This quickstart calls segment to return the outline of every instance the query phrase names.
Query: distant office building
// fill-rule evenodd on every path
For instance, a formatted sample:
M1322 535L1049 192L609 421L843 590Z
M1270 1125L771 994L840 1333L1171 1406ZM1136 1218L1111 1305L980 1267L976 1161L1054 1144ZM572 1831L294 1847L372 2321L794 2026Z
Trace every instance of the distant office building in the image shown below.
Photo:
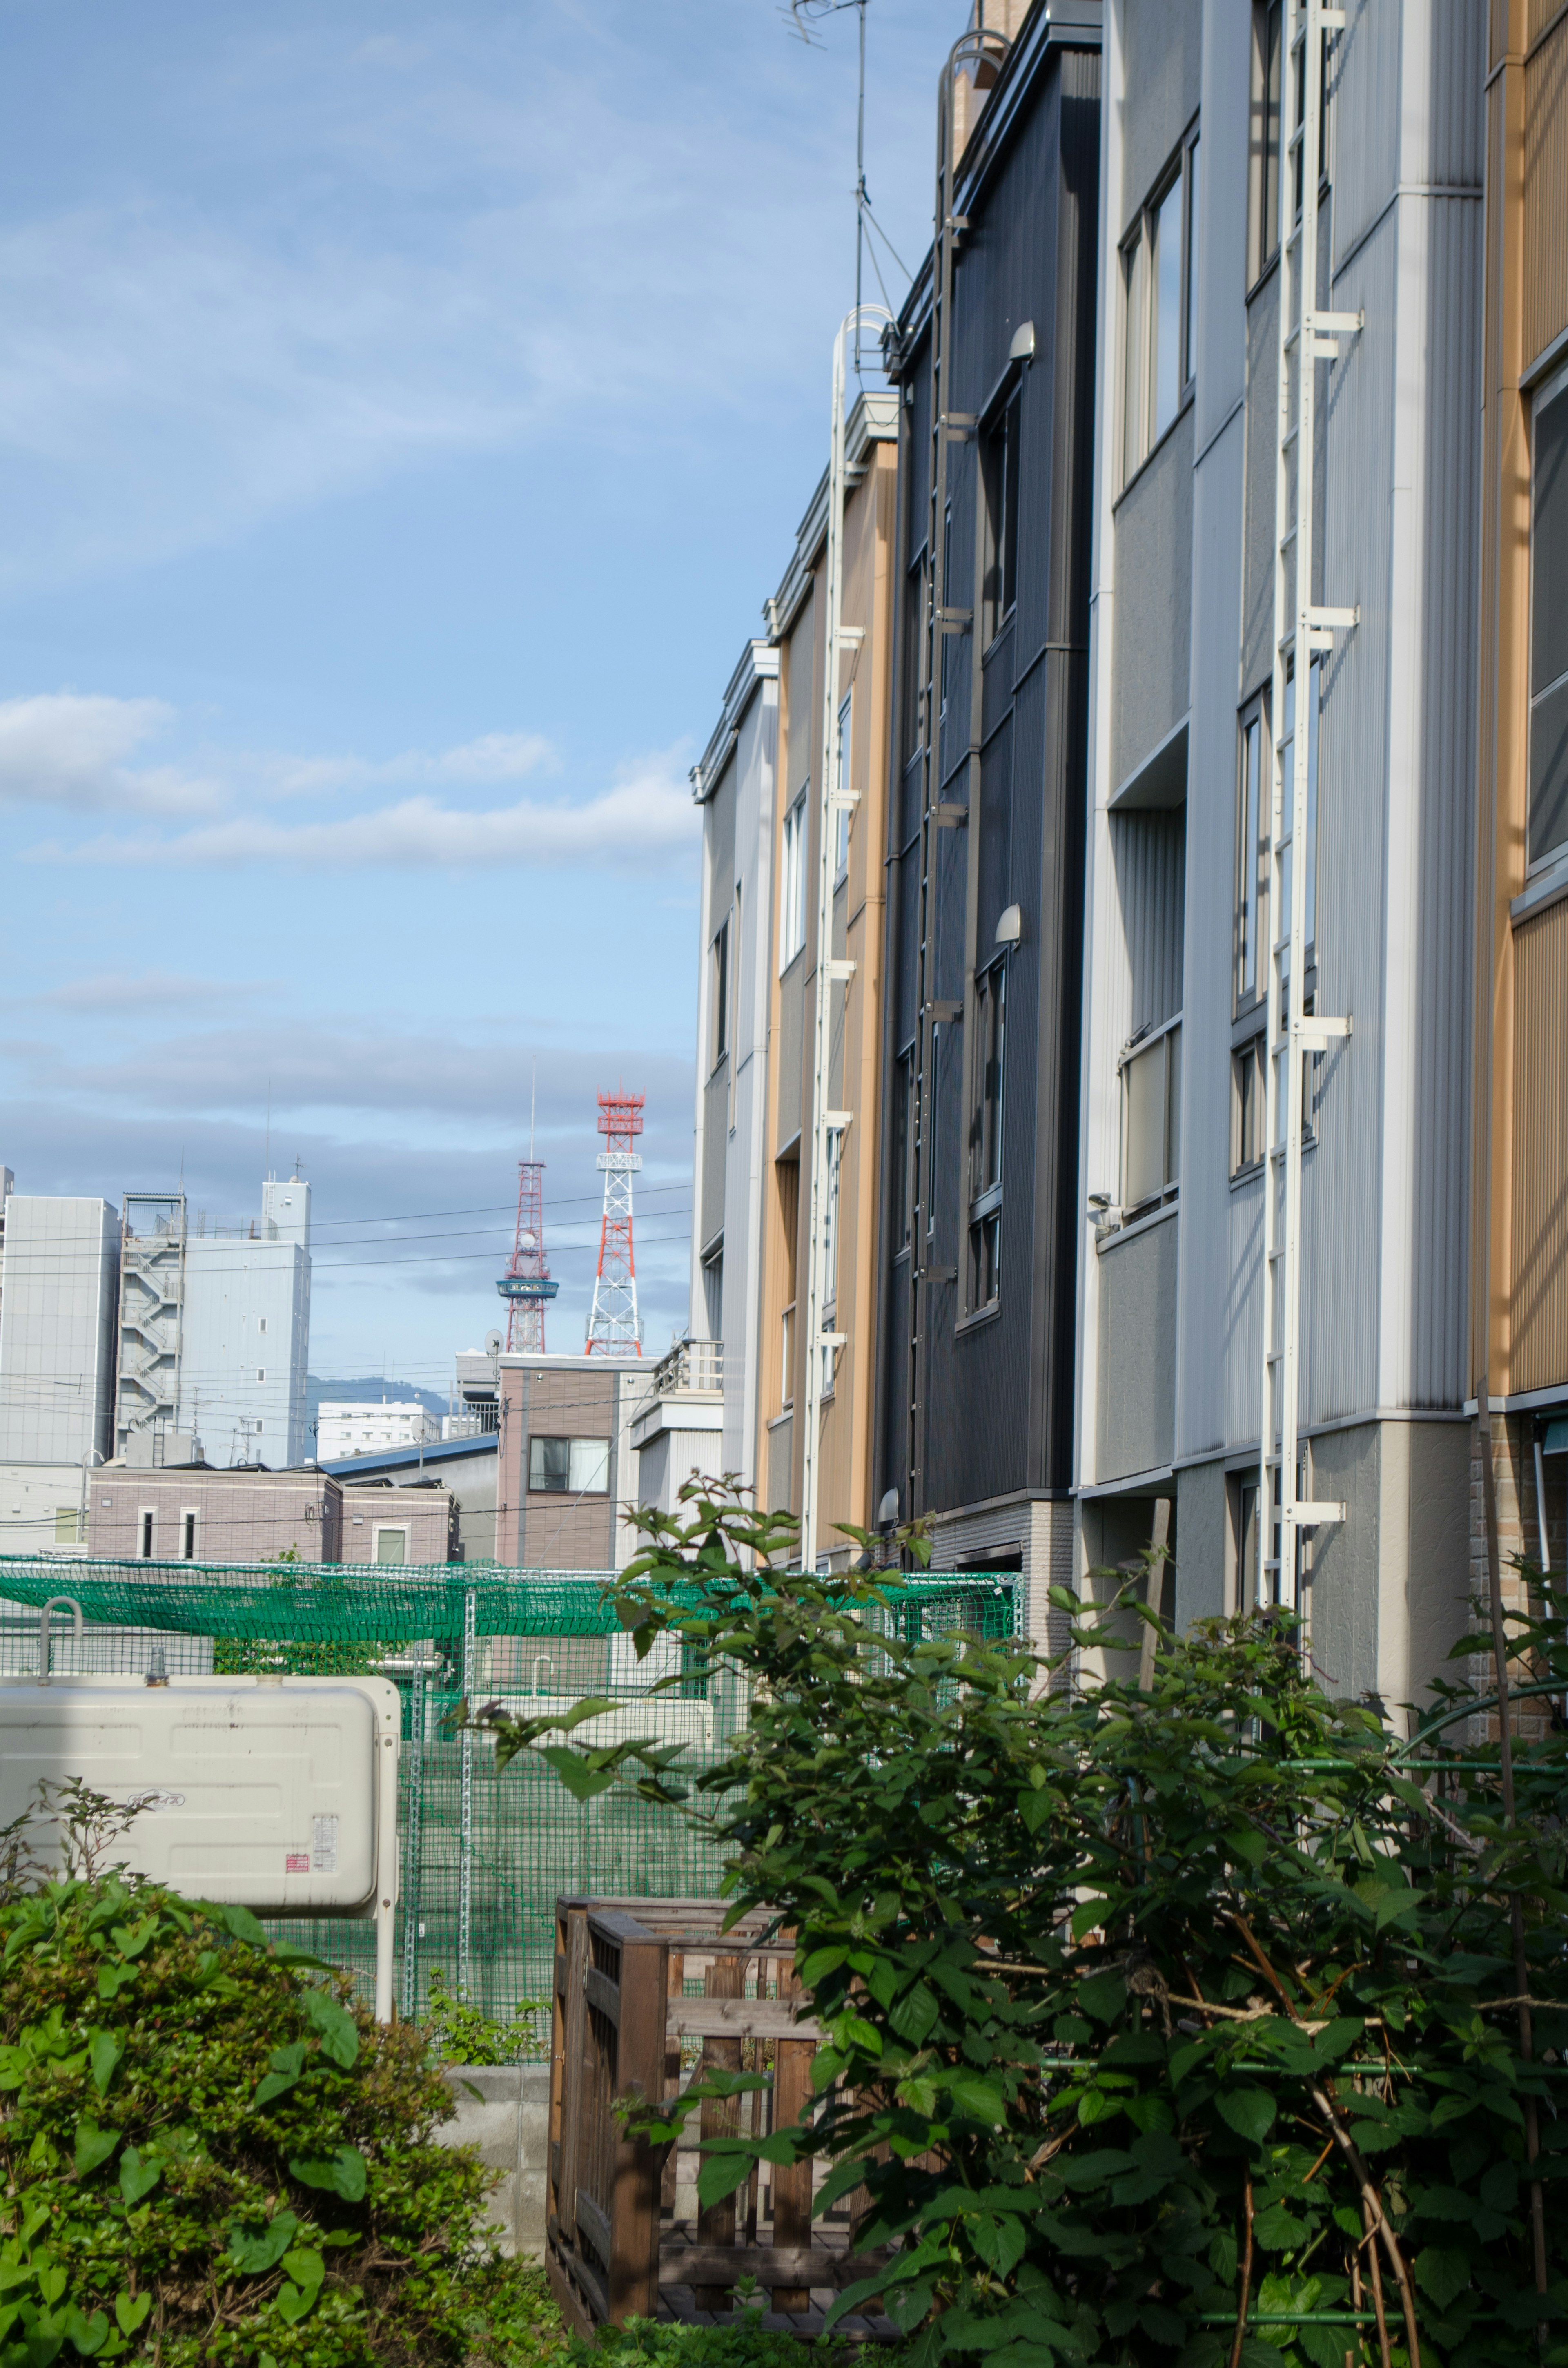
M607 1571L625 1566L640 1543L624 1517L640 1497L639 1454L633 1429L650 1394L650 1368L642 1359L554 1355L539 1358L503 1354L499 1359L500 1417L496 1497L496 1556L506 1564L547 1569Z
M237 1226L213 1225L199 1212L193 1225L183 1193L125 1195L120 1260L119 1352L115 1430L116 1457L139 1466L183 1463L202 1452L215 1465L263 1463L274 1469L301 1463L309 1452L306 1410L310 1285L310 1185L299 1177L264 1182L261 1215Z
M111 1452L119 1229L112 1205L100 1199L16 1194L8 1168L0 1178L0 1462L79 1463Z
M417 1401L323 1401L318 1407L315 1461L325 1463L391 1450L419 1447L420 1442L439 1440L441 1424Z

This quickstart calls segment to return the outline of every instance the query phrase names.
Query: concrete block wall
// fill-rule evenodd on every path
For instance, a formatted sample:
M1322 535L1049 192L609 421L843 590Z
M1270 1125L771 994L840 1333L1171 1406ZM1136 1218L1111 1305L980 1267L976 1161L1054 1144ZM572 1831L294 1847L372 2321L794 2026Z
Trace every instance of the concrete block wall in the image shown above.
M499 2176L489 2207L489 2220L500 2227L499 2247L504 2253L537 2260L544 2259L550 2067L548 2061L505 2066L442 2066L442 2077L453 2099L453 2116L436 2133L439 2144L474 2146L483 2166Z

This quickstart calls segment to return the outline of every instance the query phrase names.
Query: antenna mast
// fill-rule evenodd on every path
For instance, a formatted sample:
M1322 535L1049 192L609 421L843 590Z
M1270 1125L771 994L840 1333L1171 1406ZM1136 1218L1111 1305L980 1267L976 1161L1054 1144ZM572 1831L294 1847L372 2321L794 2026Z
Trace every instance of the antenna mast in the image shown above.
M585 1344L586 1355L642 1354L642 1337L637 1298L633 1242L632 1178L643 1162L631 1146L643 1127L644 1096L618 1093L599 1095L598 1128L608 1145L596 1161L605 1178L600 1252Z

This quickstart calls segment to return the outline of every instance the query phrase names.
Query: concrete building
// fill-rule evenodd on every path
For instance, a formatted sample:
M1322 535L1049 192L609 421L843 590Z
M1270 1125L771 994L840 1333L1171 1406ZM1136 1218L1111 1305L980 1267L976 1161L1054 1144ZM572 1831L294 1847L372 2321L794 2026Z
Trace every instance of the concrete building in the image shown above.
M261 1215L237 1226L210 1224L202 1212L192 1224L185 1194L127 1193L122 1215L119 1368L115 1430L116 1456L139 1464L176 1463L200 1453L214 1463L266 1463L276 1468L301 1463L310 1448L306 1421L310 1293L310 1185L298 1177L263 1182Z
M87 1546L92 1556L169 1563L236 1564L277 1561L286 1556L310 1563L340 1561L342 1554L342 1493L336 1482L317 1470L271 1471L264 1468L133 1467L116 1463L92 1474L87 1493Z
M384 1477L374 1480L340 1482L340 1560L346 1565L444 1565L455 1559L456 1508L452 1494L435 1478L395 1487Z
M494 1432L498 1429L500 1392L499 1365L503 1336L497 1331L488 1334L484 1349L457 1352L455 1360L454 1391L459 1417L473 1418L483 1431Z
M439 1440L440 1423L419 1401L382 1400L379 1402L324 1401L318 1406L316 1435L316 1461L327 1465L343 1459L407 1448L417 1449L422 1442Z
M690 1332L704 1351L699 1361L705 1386L722 1393L722 1429L710 1467L734 1473L748 1486L756 1480L764 1191L771 1180L767 1122L779 652L768 639L747 642L729 683L717 723L691 780L703 825L698 1011L698 1043Z
M722 1343L701 1339L679 1342L650 1372L644 1395L634 1404L630 1439L638 1460L635 1497L638 1501L665 1512L681 1513L680 1490L690 1478L718 1476L733 1468L724 1462L726 1410Z
M1516 0L1499 0L1491 11L1485 72L1479 780L1469 1397L1488 1394L1505 1584L1514 1552L1559 1572L1568 1555L1568 282L1562 261L1568 195L1568 15ZM1484 1585L1484 1531L1478 1467L1471 1498L1473 1585Z
M651 1367L639 1358L569 1355L533 1357L503 1353L498 1357L499 1414L495 1556L504 1564L546 1569L606 1571L622 1568L638 1549L624 1515L639 1499L638 1459L631 1434L638 1408L649 1393Z
M101 1199L17 1194L10 1189L10 1170L0 1171L0 1462L41 1464L91 1463L111 1453L119 1227L111 1205Z
M382 1486L398 1490L438 1486L450 1497L452 1507L451 1558L460 1562L494 1559L498 1434L492 1429L415 1446L400 1446L362 1454L326 1466L344 1486Z
M1467 1193L1483 130L1486 10L1481 0L1348 0L1342 28L1291 48L1305 0L1106 0L1087 910L1085 960L1076 1481L1081 1573L1164 1534L1176 1550L1175 1613L1182 1620L1261 1600L1301 1603L1313 1663L1334 1691L1411 1700L1466 1618ZM1280 1548L1281 1463L1304 1513L1296 1545ZM1297 297L1285 284L1323 323L1303 377Z
M91 1466L85 1461L80 1463L15 1463L0 1464L0 1555L40 1555L79 1559L87 1553L87 1497Z

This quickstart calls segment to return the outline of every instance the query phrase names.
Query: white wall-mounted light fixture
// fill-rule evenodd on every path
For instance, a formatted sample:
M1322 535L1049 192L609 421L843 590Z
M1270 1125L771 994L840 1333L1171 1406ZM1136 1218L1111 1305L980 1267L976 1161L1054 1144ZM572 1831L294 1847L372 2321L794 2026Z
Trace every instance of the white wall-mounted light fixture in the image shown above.
M999 919L995 934L995 942L998 946L1016 945L1022 941L1023 925L1021 906L1015 903L1006 908Z

